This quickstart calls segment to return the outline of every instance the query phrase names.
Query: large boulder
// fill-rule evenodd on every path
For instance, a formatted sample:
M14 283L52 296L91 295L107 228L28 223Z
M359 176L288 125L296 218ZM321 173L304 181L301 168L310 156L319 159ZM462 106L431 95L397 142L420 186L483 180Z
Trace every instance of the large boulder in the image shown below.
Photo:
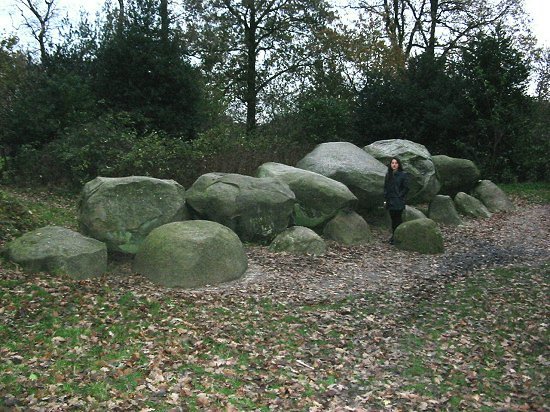
M185 219L185 191L183 187L173 180L164 180L141 176L115 178L99 177L85 184L81 196L79 204L79 220L80 232L106 243L109 250L132 254L136 253L143 239L155 228L170 222Z
M101 275L107 271L107 249L106 244L95 239L89 238L69 229L57 226L47 226L27 233L7 244L7 255L10 260L22 266L24 270L33 273L42 271L57 274L66 274L75 279L84 279Z
M405 222L412 220L426 218L427 216L421 211L415 207L408 205L406 205L402 213L402 221ZM391 218L389 213L386 213L384 221L384 226L391 229L392 225Z
M358 211L370 211L383 207L383 193L384 179L387 168L372 156L360 148L350 143L344 142L327 142L319 145L297 163L297 167L303 169L315 172L345 184L358 199Z
M417 219L426 218L426 216L423 212L416 208L412 206L406 205L405 209L402 214L402 218L404 222Z
M480 200L487 208L491 212L507 212L515 210L515 207L503 191L495 184L489 180L481 180L473 190L473 195Z
M428 213L428 217L438 223L449 225L459 225L463 223L457 211L454 203L451 197L446 195L437 195L432 200L429 205Z
M270 177L278 179L286 183L295 194L297 202L294 207L295 215L295 225L313 228L320 225L336 215L339 210L346 209L354 209L358 198L342 183L317 173L279 163L269 162L260 166L257 171L257 177Z
M408 140L398 139L390 139L375 142L365 147L364 150L381 162L387 167L392 157L398 157L402 162L404 171L409 175L409 192L407 196L407 203L416 204L416 203L429 202L438 192L440 188L440 184L437 177L435 167L432 161L429 151L422 145Z
M247 258L242 243L236 234L227 227L215 222L196 220L169 223L154 229L145 239L134 260L133 267L136 272L145 276L155 283L165 286L174 287L192 288L208 285L213 285L232 280L237 279L243 275L247 268Z
M332 240L345 245L352 245L368 243L373 239L372 233L368 224L360 215L352 211L341 211L332 219L326 224L323 230L323 236L328 239Z
M489 218L492 214L480 200L463 192L460 192L455 195L454 201L458 212L470 217L479 218Z
M432 158L438 178L441 184L439 194L454 196L459 192L469 192L474 188L480 177L480 172L476 165L471 160L458 158L454 158L444 155L434 155Z
M259 242L269 242L279 233L285 230L293 222L293 214L296 197L287 184L273 178L258 178L237 174L209 173L199 177L189 189L186 194L187 204L194 214L200 218L221 223L236 232L242 241Z
M276 252L281 252L283 251L294 254L304 254L323 255L326 250L326 243L320 236L311 229L301 226L294 226L281 233L274 239L269 248L269 250Z
M431 254L442 253L444 250L443 237L437 225L433 220L427 218L425 219L417 219L402 223L396 229L394 235L394 243L397 248L410 251L414 251L425 254Z

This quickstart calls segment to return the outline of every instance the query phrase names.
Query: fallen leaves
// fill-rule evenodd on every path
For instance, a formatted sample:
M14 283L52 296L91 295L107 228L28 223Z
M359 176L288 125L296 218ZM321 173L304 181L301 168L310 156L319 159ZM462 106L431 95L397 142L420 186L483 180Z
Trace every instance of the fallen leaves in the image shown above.
M248 247L251 271L240 281L198 290L166 290L128 272L129 264L121 260L115 268L122 271L105 278L78 281L46 275L32 276L0 267L0 358L0 407L28 410L144 410L172 409L229 411L266 409L283 410L470 410L482 408L517 410L546 409L545 372L549 364L544 348L548 346L548 272L549 240L540 232L548 232L548 206L534 206L512 215L496 215L484 222L472 221L461 227L443 227L448 252L440 256L424 256L396 250L383 242L386 232L373 230L379 240L368 245L347 247L331 244L327 256L299 256L275 254L262 247ZM520 264L525 269L493 270L485 269Z

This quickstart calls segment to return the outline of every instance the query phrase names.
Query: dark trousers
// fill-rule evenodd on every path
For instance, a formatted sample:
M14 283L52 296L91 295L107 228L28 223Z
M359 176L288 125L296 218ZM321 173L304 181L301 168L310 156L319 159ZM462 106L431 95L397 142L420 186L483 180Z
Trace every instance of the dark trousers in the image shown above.
M392 226L392 238L395 231L395 230L402 222L402 214L403 210L389 210Z

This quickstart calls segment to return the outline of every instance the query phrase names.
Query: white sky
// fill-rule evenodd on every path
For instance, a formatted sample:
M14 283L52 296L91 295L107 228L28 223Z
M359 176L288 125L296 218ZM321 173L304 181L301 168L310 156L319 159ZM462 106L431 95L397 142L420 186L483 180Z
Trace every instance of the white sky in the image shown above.
M540 46L550 47L550 24L548 21L550 18L550 0L524 0L525 4L526 10L532 19L532 23L531 27L538 40ZM103 5L106 0L56 0L57 12L59 16L65 16L68 12L71 20L78 21L79 10L83 9L93 16ZM16 33L21 29L20 25L21 19L20 13L16 7L18 0L0 0L0 35L4 33ZM346 3L346 1L338 0L338 3ZM21 32L19 37L26 37Z
M532 19L532 23L531 27L538 40L540 46L550 47L550 24L548 24L548 20L550 17L550 0L525 0L525 4L526 10L530 15Z

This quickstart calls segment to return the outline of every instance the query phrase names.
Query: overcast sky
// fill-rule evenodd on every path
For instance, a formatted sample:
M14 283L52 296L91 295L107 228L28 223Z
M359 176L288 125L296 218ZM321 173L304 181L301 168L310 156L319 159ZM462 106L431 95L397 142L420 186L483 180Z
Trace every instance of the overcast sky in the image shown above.
M526 9L532 19L532 29L538 40L541 46L550 47L550 24L547 22L550 17L550 0L525 0ZM79 10L83 9L92 15L102 7L104 0L56 0L57 9L59 15L64 16L67 12L72 20L78 20ZM15 5L19 0L0 0L0 33L12 33L17 32L21 21L20 14Z

